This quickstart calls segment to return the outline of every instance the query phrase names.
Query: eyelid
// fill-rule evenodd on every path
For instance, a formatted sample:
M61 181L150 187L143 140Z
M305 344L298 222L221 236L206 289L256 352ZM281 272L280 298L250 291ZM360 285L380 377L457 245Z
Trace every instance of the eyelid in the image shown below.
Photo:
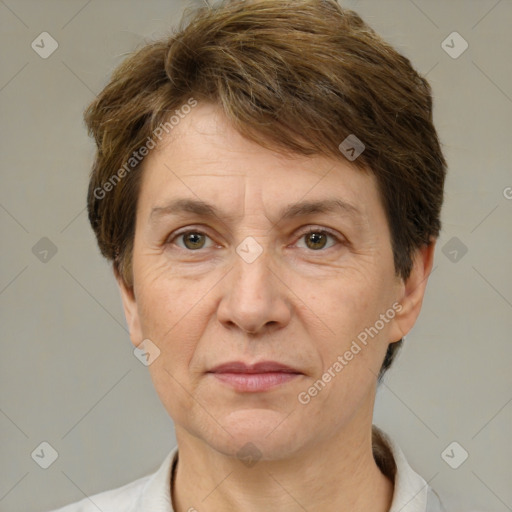
M305 235L309 235L311 233L324 233L331 236L340 242L346 239L336 231L333 230L324 226L308 226L307 228L300 231L298 235L299 238Z

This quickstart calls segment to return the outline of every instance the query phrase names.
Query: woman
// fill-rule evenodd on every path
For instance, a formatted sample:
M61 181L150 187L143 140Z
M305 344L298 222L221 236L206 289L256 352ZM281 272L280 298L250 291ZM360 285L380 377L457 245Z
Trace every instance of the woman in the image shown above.
M433 123L431 89L408 61L385 42L353 12L340 7L334 0L228 1L198 10L187 25L169 39L149 44L124 61L86 113L86 121L98 147L88 194L89 217L103 255L112 261L135 351L148 367L158 395L173 420L178 444L155 474L64 508L61 512L96 511L315 511L434 512L443 508L428 483L411 469L399 447L371 423L377 385L419 315L439 230L446 165Z

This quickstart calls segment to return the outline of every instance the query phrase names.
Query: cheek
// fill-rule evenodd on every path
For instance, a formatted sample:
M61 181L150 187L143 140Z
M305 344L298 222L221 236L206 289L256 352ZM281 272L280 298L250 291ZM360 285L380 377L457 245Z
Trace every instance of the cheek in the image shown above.
M191 280L185 280L157 268L146 274L142 274L141 285L138 290L137 301L142 332L145 338L149 338L158 345L161 351L162 359L169 371L174 372L188 364L193 354L198 339L206 321L205 316L201 314L201 307L205 292L205 287Z
M352 373L352 369L365 367L364 372L368 374L367 368L378 370L386 349L391 317L386 317L387 322L380 321L381 315L392 309L392 282L379 268L369 266L364 269L346 269L341 272L338 279L329 281L312 295L310 299L323 323L328 327L328 336L322 340L317 338L318 347L324 368L328 368L336 361L338 356L343 356L348 350L353 352L347 354L349 359L346 370L350 366L353 377L357 378L356 373Z
M342 268L335 279L326 280L311 296L311 302L321 317L331 329L333 335L346 340L348 335L352 335L354 331L360 328L368 318L370 318L376 309L379 296L382 292L379 288L378 278L369 266L365 268Z
M195 376L190 374L191 363L197 348L198 341L201 337L205 327L206 318L202 309L201 295L194 284L172 276L168 276L158 273L146 274L146 281L139 291L138 304L142 330L144 337L153 340L160 350L160 355L148 368L156 391L171 417L176 418L186 417L192 406L190 392L194 387Z
M194 307L201 299L205 292L205 283L192 278L185 278L174 271L162 255L146 255L142 264L135 268L136 281L137 301L142 322L146 330L155 332L160 335L167 330L180 330L182 319L186 321L188 314L193 311Z

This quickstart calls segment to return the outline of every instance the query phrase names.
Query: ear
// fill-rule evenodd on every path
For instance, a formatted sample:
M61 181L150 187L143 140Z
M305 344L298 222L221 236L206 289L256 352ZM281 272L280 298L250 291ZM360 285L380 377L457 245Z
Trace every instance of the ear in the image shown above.
M413 327L419 315L421 308L429 276L432 270L436 240L432 238L430 244L417 249L413 258L413 266L410 275L403 283L402 290L402 294L398 301L401 306L395 317L396 322L395 324L398 328L400 338L397 337L395 341L405 336Z
M126 320L129 330L131 341L134 346L138 346L143 340L142 332L134 289L134 287L129 287L125 282L118 270L114 266L114 273L120 292L124 311Z

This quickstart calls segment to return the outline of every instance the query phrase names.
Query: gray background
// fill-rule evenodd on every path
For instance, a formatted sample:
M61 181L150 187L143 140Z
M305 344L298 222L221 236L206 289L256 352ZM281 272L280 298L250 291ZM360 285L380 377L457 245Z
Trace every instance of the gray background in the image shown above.
M0 94L2 185L0 196L2 263L0 269L0 298L2 334L0 400L0 511L27 512L47 510L130 481L156 469L175 442L172 424L154 392L147 369L134 357L124 321L119 295L109 268L99 255L85 212L86 185L94 148L84 129L81 112L105 84L113 68L142 41L166 35L180 17L185 1L0 0L1 48ZM512 2L508 0L361 0L342 2L358 11L379 33L404 53L432 84L435 100L435 119L449 165L442 231L422 313L399 358L379 391L374 422L398 440L413 467L438 491L450 510L512 511L511 375L512 283L512 184L511 161L512 77L510 59L512 51ZM451 469L440 454L455 440L470 454L458 469ZM44 471L30 455L45 440L59 453L56 461ZM461 34L470 46L459 58L452 58L441 45L454 30ZM60 45L53 54L44 60L30 46L46 30ZM461 448L454 449L452 460L461 457ZM48 241L47 237L58 251L53 255ZM454 51L462 47L454 40Z

